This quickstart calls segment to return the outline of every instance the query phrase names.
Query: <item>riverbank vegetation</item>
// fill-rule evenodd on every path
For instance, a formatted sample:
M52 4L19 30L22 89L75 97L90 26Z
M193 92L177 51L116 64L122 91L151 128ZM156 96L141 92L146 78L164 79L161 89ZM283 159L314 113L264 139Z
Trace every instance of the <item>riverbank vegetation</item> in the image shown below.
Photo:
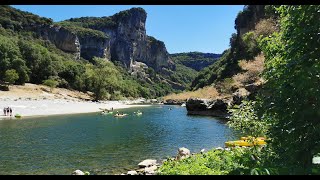
M248 148L232 148L230 152L224 151L213 150L202 155L198 155L179 161L166 162L160 169L160 174L319 174L320 170L318 166L312 163L312 159L319 154L320 150L319 122L320 90L319 70L320 44L319 27L320 9L320 5L301 5L297 6L286 6L274 7L275 12L279 15L279 30L266 37L260 36L256 40L265 57L265 64L262 76L265 80L263 87L256 96L255 100L247 101L243 101L241 105L229 109L232 115L228 124L232 127L241 131L247 135L258 136L267 136L267 146L262 148L258 147Z

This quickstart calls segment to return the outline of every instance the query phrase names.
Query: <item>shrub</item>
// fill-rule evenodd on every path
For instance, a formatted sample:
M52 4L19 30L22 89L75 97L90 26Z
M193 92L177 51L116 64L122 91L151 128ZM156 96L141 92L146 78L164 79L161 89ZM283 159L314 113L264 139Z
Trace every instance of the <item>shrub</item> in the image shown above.
M19 76L17 72L15 71L17 70L11 69L5 71L5 75L4 80L10 84L14 84L16 80L20 79L19 78Z
M45 80L43 81L43 85L45 85L49 87L50 87L50 92L52 92L55 87L59 84L56 80L50 79Z

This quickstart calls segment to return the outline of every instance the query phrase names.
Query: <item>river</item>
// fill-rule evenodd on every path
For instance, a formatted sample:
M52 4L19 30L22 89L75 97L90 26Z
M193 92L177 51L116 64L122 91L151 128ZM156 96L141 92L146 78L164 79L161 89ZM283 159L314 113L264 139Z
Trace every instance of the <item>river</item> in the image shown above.
M126 117L120 118L116 118L111 115L101 115L98 113L94 113L71 115L65 115L31 118L4 120L0 120L0 174L71 174L74 170L79 169L83 171L88 171L92 174L112 174L126 172L127 170L136 168L138 163L145 159L154 159L161 160L167 157L175 156L179 147L186 147L192 152L199 152L202 148L209 149L220 146L223 147L225 141L235 139L236 133L225 125L225 121L210 117L192 116L188 116L185 107L175 106L157 105L149 107L124 109L118 111L130 114ZM132 113L138 110L142 111L143 115L137 116Z

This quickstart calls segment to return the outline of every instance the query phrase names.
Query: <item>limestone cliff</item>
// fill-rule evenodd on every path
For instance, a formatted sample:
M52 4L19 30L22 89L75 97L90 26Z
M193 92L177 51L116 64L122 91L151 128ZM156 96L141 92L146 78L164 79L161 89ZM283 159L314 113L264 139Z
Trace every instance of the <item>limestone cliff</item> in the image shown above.
M78 36L70 31L60 26L46 25L37 28L35 28L39 35L43 38L50 41L54 44L60 49L66 52L71 53L75 55L75 59L80 59L80 44Z
M162 68L166 68L175 69L175 65L171 60L163 42L147 35L146 32L145 26L147 14L143 8L132 8L132 9L120 12L110 17L103 17L99 18L93 17L75 18L65 21L70 24L81 24L82 28L96 30L104 33L108 37L110 38L109 42L95 42L95 40L86 41L85 49L90 49L88 54L88 52L84 53L81 52L81 56L87 59L90 59L94 56L102 57L105 53L105 57L109 57L113 61L120 61L126 68L130 69L135 61L144 63L148 66L153 68L157 71L161 71ZM91 51L95 46L99 46L98 51ZM80 38L80 45L83 47L82 43ZM102 50L106 47L105 51Z
M85 58L86 59L93 59L91 58L96 57L105 58L106 60L110 60L111 56L110 51L110 39L97 37L83 36L85 37L79 37L79 39L81 50L81 54L80 52L81 57Z

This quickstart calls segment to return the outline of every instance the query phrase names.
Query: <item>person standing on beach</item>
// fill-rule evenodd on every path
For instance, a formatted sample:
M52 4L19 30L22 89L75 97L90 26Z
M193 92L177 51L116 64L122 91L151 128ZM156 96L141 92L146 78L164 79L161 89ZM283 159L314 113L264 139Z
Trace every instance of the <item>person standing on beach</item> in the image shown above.
M10 106L9 110L10 112L10 116L12 116L12 108Z
M7 112L6 114L7 110L5 107L3 110L5 117L7 114Z
M6 116L9 116L9 107L7 107L6 110Z

